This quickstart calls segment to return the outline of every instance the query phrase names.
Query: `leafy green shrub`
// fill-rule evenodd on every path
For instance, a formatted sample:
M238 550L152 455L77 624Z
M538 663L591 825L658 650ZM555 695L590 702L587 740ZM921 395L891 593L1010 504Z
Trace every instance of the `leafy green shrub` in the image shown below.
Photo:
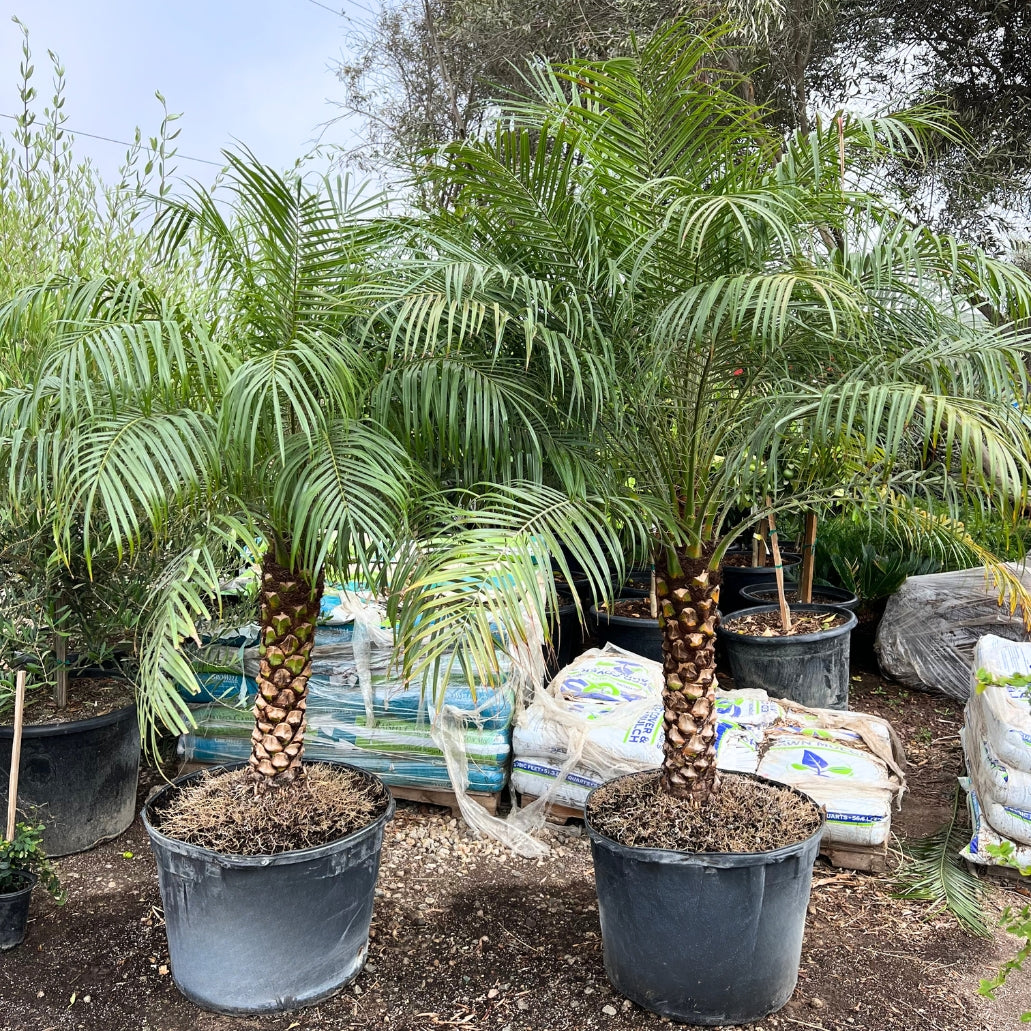
M0 894L18 891L25 887L29 875L35 874L43 888L48 891L58 904L63 904L65 896L56 872L47 858L42 844L44 828L42 824L35 824L15 823L15 832L12 840L0 839Z

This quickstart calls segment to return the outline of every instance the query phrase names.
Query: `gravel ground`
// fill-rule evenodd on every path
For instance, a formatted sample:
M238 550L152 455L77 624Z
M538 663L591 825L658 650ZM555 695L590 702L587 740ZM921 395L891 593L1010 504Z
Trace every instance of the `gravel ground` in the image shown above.
M0 1027L5 1031L143 1031L287 1031L389 1028L412 1031L446 1028L544 1031L657 1028L669 1024L617 995L605 978L589 847L579 824L544 832L552 851L539 861L517 858L497 843L476 839L446 810L402 803L385 839L368 963L354 984L326 1003L292 1014L263 1018L229 1017L203 1012L180 995L171 978L152 855L138 821L117 841L58 863L70 895L63 909L37 896L26 943L0 958ZM966 935L949 916L892 897L887 877L839 870L817 862L798 987L785 1009L755 1025L755 1029L838 1031L866 1028L882 1031L1005 1031L1018 1027L1021 1008L1031 1007L1031 977L1017 974L994 1004L977 996L977 984L1018 947L1016 940L998 932L988 941ZM894 721L910 754L911 791L894 824L898 837L918 836L938 827L949 811L959 760L959 707L948 699L916 694L869 675L853 683L853 708L876 712ZM1026 901L1030 893L1020 884L992 886L991 912Z

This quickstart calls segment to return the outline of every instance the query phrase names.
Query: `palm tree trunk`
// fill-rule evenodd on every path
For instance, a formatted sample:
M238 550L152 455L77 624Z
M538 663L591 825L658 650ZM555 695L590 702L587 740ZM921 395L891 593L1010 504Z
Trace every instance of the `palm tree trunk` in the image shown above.
M306 722L305 713L311 667L311 656L323 585L321 574L314 585L305 577L280 565L270 555L263 559L260 600L261 638L258 683L259 695L253 710L257 725L252 733L251 776L257 791L285 787L303 778L302 756Z
M656 591L659 601L659 624L663 634L664 706L664 758L661 777L662 788L675 796L701 804L708 798L716 782L715 715L715 636L718 623L719 573L708 570L708 556L692 558L678 548L676 569L671 569L665 553L656 556Z

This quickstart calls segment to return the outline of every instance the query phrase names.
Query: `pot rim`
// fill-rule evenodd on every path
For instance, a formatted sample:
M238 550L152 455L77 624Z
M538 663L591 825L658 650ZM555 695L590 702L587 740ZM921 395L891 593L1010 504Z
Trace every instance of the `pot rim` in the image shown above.
M28 879L28 883L25 887L6 892L0 892L0 900L13 900L20 896L32 891L38 882L38 875L31 871L22 871L22 875Z
M769 592L776 594L776 581L772 578L768 583L762 582L746 585L740 588L739 593L750 600L759 601L754 595L760 592L764 593ZM827 594L831 592L840 596L840 602L858 600L858 595L845 588L820 585L815 585L811 588L814 595L820 593ZM790 587L785 583L786 591L798 591L797 583L792 582ZM809 604L826 604L819 602L812 602ZM731 616L737 615L738 610L734 611ZM839 602L833 602L829 604L839 605Z
M793 567L801 563L802 553L790 550L781 552L781 567ZM723 571L727 569L749 571L768 570L771 576L775 576L775 565L753 566L743 566L732 564L728 566L721 562L720 567ZM736 555L747 554L750 549L732 547L727 551L726 555Z
M75 720L27 725L23 726L22 735L25 739L73 734L95 730L123 721L131 713L134 717L138 713L135 701L132 704L102 715ZM13 738L13 725L1 725L0 730L0 740Z
M854 612L842 606L834 605L811 604L791 606L791 612L839 614L849 617L842 625L808 634L766 637L740 632L726 625L746 616L780 612L778 605L761 605L735 610L717 625L717 635L733 638L737 641L771 643L777 647L777 642L794 643L808 643L836 638L853 630L858 623L858 618Z
M644 617L631 617L623 616L607 611L600 611L597 603L590 606L590 614L598 621L605 621L614 625L627 627L635 626L658 628L658 618ZM615 600L624 600L639 601L643 600L648 596L628 596L623 598L618 595Z
M394 796L384 781L376 775L351 764L334 760L305 760L305 765L330 765L354 771L378 782L387 794L387 806L384 812L372 822L342 837L322 845L272 854L224 854L203 846L194 845L166 835L152 824L149 816L155 802L173 789L211 773L221 773L245 767L247 762L223 764L180 776L164 786L145 803L139 815L152 843L160 843L163 848L182 855L206 859L224 868L231 869L292 865L318 859L342 850L351 843L380 829L393 818L396 807Z
M603 846L626 857L640 861L687 866L704 866L716 868L735 868L770 865L801 854L824 833L827 819L826 807L821 805L807 793L791 785L753 773L734 771L720 771L720 776L746 778L786 789L817 806L820 814L819 827L805 839L762 852L688 852L680 850L624 845L607 836L593 825L588 815L588 807L592 793L616 781L640 776L644 773L656 772L649 770L622 775L592 789L585 800L584 819L592 843Z

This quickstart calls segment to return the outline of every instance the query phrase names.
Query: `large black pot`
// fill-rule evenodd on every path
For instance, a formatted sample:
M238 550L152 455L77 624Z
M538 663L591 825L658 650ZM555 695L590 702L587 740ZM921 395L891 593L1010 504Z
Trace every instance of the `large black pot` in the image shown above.
M661 647L662 635L657 619L627 617L601 610L596 605L590 608L591 615L597 626L597 634L602 643L612 643L636 654L661 662L663 658Z
M173 978L184 995L203 1008L233 1014L278 1013L319 1002L353 981L365 964L384 826L395 813L392 795L386 810L373 824L328 845L273 855L224 855L165 836L151 822L170 793L203 773L183 776L157 794L140 813L156 857ZM336 764L378 781L373 775L344 764Z
M617 990L647 1010L683 1023L703 1025L736 1025L754 1022L785 1005L796 985L813 867L825 818L818 831L806 840L776 850L749 854L714 854L625 847L597 831L587 819L593 854L606 973Z
M550 614L549 629L552 639L550 647L546 645L544 650L548 676L553 677L560 670L569 664L583 649L586 639L586 630L580 619L576 604L569 600L558 608L556 613Z
M814 613L824 615L840 614L847 617L843 624L817 633L780 637L761 637L734 632L734 622L750 615L779 612L776 606L758 606L737 611L731 619L724 619L716 631L729 663L736 689L758 688L767 691L772 697L789 699L806 706L819 708L848 709L850 635L857 622L857 616L846 609L825 605L798 605L791 608L793 614Z
M27 926L31 894L38 878L33 874L25 874L25 887L14 891L0 894L0 950L7 950L15 947L23 942Z
M135 704L91 719L23 727L18 807L45 825L44 841L48 856L58 857L86 850L125 831L133 821L140 761L140 733ZM6 808L13 730L10 726L0 728L0 808Z
M859 605L859 598L849 590L830 586L813 586L812 591L811 604L838 606L856 612ZM739 593L748 603L749 607L778 604L778 595L775 583L759 583L742 588ZM786 595L797 594L797 586L793 583L786 586ZM788 601L793 607L796 603L789 595Z
M721 567L721 580L719 609L724 617L751 604L741 593L743 588L758 584L769 584L775 581L775 569L771 564L763 567L732 565L725 562ZM783 552L781 556L783 571L789 577L794 569L801 562L801 555L790 552ZM743 554L743 552L732 549L728 554L728 558Z

